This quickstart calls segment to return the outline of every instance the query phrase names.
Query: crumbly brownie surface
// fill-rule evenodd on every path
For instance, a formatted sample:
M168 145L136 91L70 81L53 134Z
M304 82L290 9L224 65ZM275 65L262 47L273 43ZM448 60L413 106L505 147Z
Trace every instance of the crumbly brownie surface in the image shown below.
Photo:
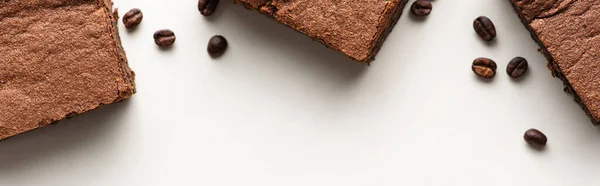
M355 60L361 62L369 62L373 60L383 42L390 31L399 18L406 3L406 0L234 0L234 2L239 3L250 9L257 10L272 17L280 22L305 34L323 43L328 46L345 54Z
M550 62L549 67L553 71L554 75L564 81L567 91L575 96L577 102L579 102L591 119L594 124L598 125L600 116L600 0L510 0L521 19L530 31L533 37L542 48L541 50L546 56Z
M129 97L135 92L134 73L129 69L125 55L119 40L116 24L117 14L112 12L112 2L99 0L14 0L4 1L0 0L0 57L0 140L11 136L44 126L57 121L95 109L103 105L120 101Z

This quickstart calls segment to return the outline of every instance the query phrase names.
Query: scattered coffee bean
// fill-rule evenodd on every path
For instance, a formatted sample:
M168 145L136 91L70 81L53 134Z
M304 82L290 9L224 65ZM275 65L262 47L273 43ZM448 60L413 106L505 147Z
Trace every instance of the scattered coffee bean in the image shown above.
M524 138L526 142L532 145L541 146L545 146L547 142L547 138L545 134L544 134L540 131L536 129L530 129L526 131L524 135Z
M154 37L155 43L159 46L163 47L172 45L175 41L176 39L175 35L173 31L167 29L163 29L163 30L156 31L154 34Z
M133 9L132 9L124 15L122 20L126 28L131 28L136 26L140 24L143 18L143 15L140 9L135 8Z
M419 16L426 16L430 14L432 10L432 3L429 1L431 0L418 0L414 2L411 7L411 11L414 15Z
M198 9L202 15L206 16L210 16L215 10L217 7L219 3L219 0L199 0L198 5Z
M528 67L528 63L526 59L522 57L514 57L509 63L506 70L507 70L508 75L513 78L517 78L521 76L527 71Z
M487 41L489 41L493 40L496 36L496 30L494 25L492 21L488 18L484 16L480 16L473 22L473 26L477 34L483 39Z
M228 42L227 41L224 37L220 35L217 35L210 38L207 49L208 52L211 57L218 57L222 55L226 50L228 46Z
M485 78L491 78L495 76L496 71L497 67L496 63L492 60L488 58L485 58L481 57L483 58L478 58L474 60L472 66L472 70L478 75Z

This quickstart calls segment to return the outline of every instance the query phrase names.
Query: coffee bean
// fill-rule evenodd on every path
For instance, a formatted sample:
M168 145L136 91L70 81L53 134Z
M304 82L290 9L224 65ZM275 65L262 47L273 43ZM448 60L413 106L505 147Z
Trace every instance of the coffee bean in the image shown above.
M473 25L474 28L477 34L483 39L487 41L489 41L493 40L496 36L496 30L494 25L492 21L488 18L484 16L481 16L474 20Z
M132 9L124 15L122 20L126 28L131 28L136 26L140 24L143 18L143 15L140 9L135 8L133 9Z
M414 2L411 7L411 11L414 15L419 16L426 16L430 14L432 10L432 3L429 1L431 0L418 0Z
M199 0L198 5L198 9L202 15L206 16L210 16L215 10L217 7L219 3L219 0Z
M508 75L513 78L517 78L521 76L527 71L528 67L528 63L526 59L522 57L514 57L509 63L506 70L507 70Z
M536 129L530 129L526 131L524 135L524 140L528 143L532 145L539 146L545 146L547 142L547 138L545 134L544 134L540 131Z
M210 38L207 49L208 52L211 57L218 57L222 55L226 50L228 46L228 42L227 41L224 37L220 35L217 35Z
M175 35L173 31L167 29L163 29L163 30L156 31L154 34L154 37L155 43L159 46L163 47L172 45L175 41L176 39Z
M496 71L497 67L496 63L492 60L488 58L485 58L481 57L483 58L478 58L474 60L472 66L472 70L478 75L485 78L491 78L495 76Z

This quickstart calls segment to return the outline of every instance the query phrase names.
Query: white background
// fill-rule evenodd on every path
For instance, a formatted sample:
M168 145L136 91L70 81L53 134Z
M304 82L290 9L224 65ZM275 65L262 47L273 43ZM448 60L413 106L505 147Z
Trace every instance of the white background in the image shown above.
M264 16L223 0L215 14L208 18L199 15L196 0L118 0L114 4L121 9L121 15L131 8L142 8L144 20L137 30L128 32L121 23L122 38L131 66L136 72L138 93L126 102L106 107L69 120L0 142L0 185L123 186L141 185L176 186L198 185L215 186L323 186L472 185L476 186L537 185L600 185L600 130L594 127L573 99L562 91L562 82L551 77L545 60L506 0L473 0L435 1L433 13L426 20L419 20L405 12L374 62L370 67L353 62L344 56ZM495 22L499 36L493 44L485 44L472 30L472 22L478 15L487 15ZM499 64L498 75L490 82L480 81L470 69L472 60L481 56L491 57ZM530 72L519 81L511 80L505 73L506 63L515 56L523 56L530 61ZM212 60L206 53L207 40L214 34L223 34L231 45L224 57ZM522 135L528 128L539 128L550 138L545 151L532 150L523 140ZM153 43L152 34L162 28L171 28L177 35L176 45L169 50L161 50Z

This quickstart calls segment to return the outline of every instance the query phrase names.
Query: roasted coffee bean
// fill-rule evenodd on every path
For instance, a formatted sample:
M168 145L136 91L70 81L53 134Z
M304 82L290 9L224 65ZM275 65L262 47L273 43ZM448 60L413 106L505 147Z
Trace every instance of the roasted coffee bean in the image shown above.
M517 78L521 76L527 71L528 67L528 63L526 59L522 57L514 57L509 63L506 70L509 76L513 78Z
M473 25L474 28L477 34L483 39L487 41L489 41L493 40L496 36L496 30L494 25L492 21L488 18L484 16L481 16L474 20Z
M143 15L140 9L135 8L133 9L132 9L124 15L122 20L126 28L131 28L136 26L140 24L143 18Z
M156 31L154 34L154 37L155 43L159 46L163 47L172 45L175 41L176 39L175 35L173 31L167 29L163 29L163 30Z
M474 60L472 66L472 70L478 75L485 78L491 78L495 76L497 67L496 63L492 60L488 58L485 58L481 57L483 58L478 58Z
M414 2L411 7L411 11L414 15L419 16L426 16L430 14L432 10L432 3L429 1L431 0L418 0Z
M224 37L220 35L217 35L210 38L207 49L208 52L211 57L218 57L222 55L226 50L228 46L228 42L227 41Z
M198 9L202 15L206 16L210 16L215 10L217 7L219 3L219 0L199 0L198 5Z
M524 140L528 143L532 145L539 146L545 146L547 142L547 138L545 134L544 134L540 131L536 129L530 129L526 131L524 135Z

